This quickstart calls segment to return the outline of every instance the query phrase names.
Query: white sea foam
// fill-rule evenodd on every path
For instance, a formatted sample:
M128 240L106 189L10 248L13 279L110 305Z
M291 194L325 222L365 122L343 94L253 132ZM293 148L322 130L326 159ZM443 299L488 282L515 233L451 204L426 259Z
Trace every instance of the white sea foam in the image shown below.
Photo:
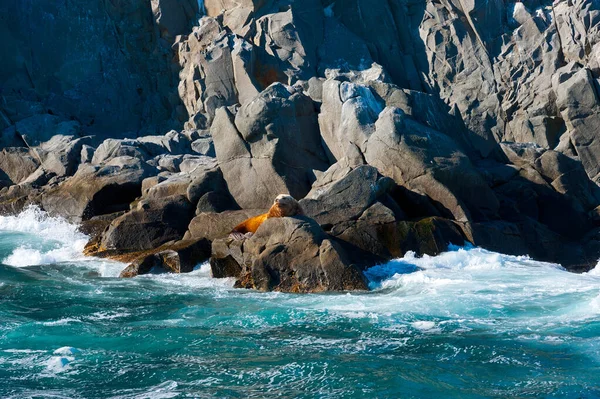
M71 347L66 346L58 349L53 352L54 355L60 355L67 356L74 355L80 352L79 350L73 347Z
M0 231L24 233L32 235L39 239L34 242L25 243L15 248L2 262L8 266L20 267L67 262L80 262L97 271L102 277L116 277L124 267L122 263L96 259L83 256L83 250L90 237L79 231L78 226L68 222L65 218L51 216L35 206L30 206L18 215L12 216L0 216Z
M52 373L59 373L65 371L69 368L69 363L75 358L68 356L69 357L59 356L52 356L46 363L46 371Z
M77 230L77 226L70 223L63 218L50 216L35 206L30 206L18 215L14 216L0 216L0 230L32 234L53 244L51 249L45 251L39 248L34 248L26 244L18 247L2 262L8 265L17 267L62 262L81 258L83 249L89 237Z
M424 256L420 258L411 253L402 258L369 269L366 274L374 291L368 294L353 294L316 300L317 296L301 300L296 306L324 311L328 319L337 314L343 317L368 318L377 323L396 322L400 321L422 332L449 331L463 331L479 326L485 328L492 326L496 329L518 330L528 326L540 328L560 326L566 323L597 319L600 314L600 273L577 274L568 272L559 265L535 261L527 257L503 255L478 248L454 248L437 256ZM444 323L445 318L453 322Z
M14 216L0 216L0 230L12 231L35 234L43 238L65 242L79 241L88 239L86 235L78 231L77 226L70 223L62 217L52 217L38 207L34 206L30 206L19 214Z
M136 279L151 279L155 281L177 287L196 288L200 289L205 288L227 289L232 288L235 282L235 278L220 278L218 279L212 278L211 273L210 264L207 262L197 266L192 272L184 274L172 274L168 273L162 274L149 274L136 277Z

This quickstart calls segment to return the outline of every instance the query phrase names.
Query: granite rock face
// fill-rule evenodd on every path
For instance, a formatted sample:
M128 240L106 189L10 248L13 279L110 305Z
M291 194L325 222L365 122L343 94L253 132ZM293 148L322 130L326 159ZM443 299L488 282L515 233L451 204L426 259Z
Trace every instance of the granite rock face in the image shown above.
M188 271L188 266L177 268L177 249L164 247L182 239L212 242L213 275L238 277L239 285L263 290L306 291L365 289L361 268L404 255L407 251L435 255L451 244L470 243L497 251L556 262L579 272L594 266L600 256L600 29L600 3L595 0L302 0L127 0L86 6L59 1L8 1L0 4L0 60L0 212L17 213L30 203L93 228L89 253L116 257L141 256L126 274L131 276L153 270ZM252 238L231 242L226 237L237 223L267 211L276 196L284 192L301 201L306 218L270 220Z

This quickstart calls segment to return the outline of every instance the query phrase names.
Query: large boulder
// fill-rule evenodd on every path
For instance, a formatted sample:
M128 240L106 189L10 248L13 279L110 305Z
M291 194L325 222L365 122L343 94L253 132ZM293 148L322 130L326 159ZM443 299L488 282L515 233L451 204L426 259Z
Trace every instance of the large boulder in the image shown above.
M554 76L553 87L556 93L556 103L567 126L571 141L587 173L596 183L600 182L600 140L598 140L597 133L600 128L600 104L595 83L589 70L576 68L569 65Z
M369 207L388 192L394 183L390 178L382 177L375 167L367 165L351 166L343 160L331 166L314 184L312 188L305 198L300 201L305 213L327 229L341 222L356 219Z
M129 209L129 204L141 194L141 186L143 179L150 176L157 171L138 159L129 157L116 157L102 166L83 163L72 177L54 187L49 187L42 195L40 202L44 209L52 213L59 214L70 220L77 221L85 220L97 215L106 214Z
M143 160L149 159L150 155L145 149L140 147L139 143L135 140L131 139L106 139L98 146L94 153L91 163L97 165L103 164L114 158L125 156L137 158Z
M312 102L309 98L289 87L279 84L274 84L264 91L252 101L241 107L234 119L232 114L225 108L218 109L211 129L218 161L231 195L241 208L268 208L276 196L282 193L288 193L297 198L303 198L308 192L314 179L314 170L325 170L328 166L327 159L322 148L316 116Z
M184 196L175 196L155 200L139 202L137 208L114 219L98 240L96 248L89 247L88 254L100 254L115 255L150 250L170 241L176 241L182 239L189 223L194 213L194 208Z
M37 169L40 164L40 160L30 153L32 152L24 148L15 147L17 148L5 148L0 151L0 180L5 181L7 185L17 184L23 181Z
M355 147L363 153L366 149L366 143L375 130L375 124L382 109L382 105L375 97L369 87L360 84L334 79L329 79L323 83L322 104L319 116L319 124L323 140L327 148L331 160L335 161L348 156Z
M311 292L359 290L367 290L366 280L358 265L354 264L342 247L328 236L313 219L302 217L292 218L287 217L269 219L263 223L254 235L243 243L243 262L237 270L230 263L237 257L230 254L229 246L219 241L213 242L213 255L211 259L211 267L215 269L214 275L224 275L224 266L220 261L225 258L229 262L227 271L239 272L237 286L257 289L262 291ZM239 250L239 245L233 240L232 251Z
M434 201L445 216L462 222L494 218L497 214L499 203L493 192L462 150L450 137L422 125L406 116L402 110L394 107L387 107L380 115L376 123L376 129L368 141L365 156L366 161L377 168L383 175L391 177L398 184L426 195Z
M145 136L137 138L137 142L152 156L160 155L165 153L175 155L186 154L190 152L191 148L190 140L185 135L174 130L172 130L164 135L154 136Z
M52 174L59 177L72 176L76 171L80 163L82 149L85 144L91 142L91 137L85 137L81 138L74 136L70 136L56 135L46 142L41 144L39 148L33 149L35 153L42 161L41 167L45 173Z

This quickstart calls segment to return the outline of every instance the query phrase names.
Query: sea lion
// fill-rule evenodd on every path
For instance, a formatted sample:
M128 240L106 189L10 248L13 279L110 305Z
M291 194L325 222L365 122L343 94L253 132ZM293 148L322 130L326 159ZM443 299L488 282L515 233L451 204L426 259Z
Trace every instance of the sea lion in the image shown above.
M230 236L235 239L239 239L250 236L255 233L259 226L268 218L304 215L303 209L296 199L289 195L285 194L279 194L276 198L273 204L267 213L262 214L248 219L238 225L231 231Z

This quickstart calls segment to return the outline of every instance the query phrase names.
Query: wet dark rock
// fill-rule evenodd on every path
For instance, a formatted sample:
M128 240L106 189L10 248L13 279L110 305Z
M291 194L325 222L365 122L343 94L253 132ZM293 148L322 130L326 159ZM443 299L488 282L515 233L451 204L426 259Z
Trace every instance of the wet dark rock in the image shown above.
M122 254L150 250L170 241L176 241L183 238L194 211L193 207L184 196L174 196L156 200L140 201L136 208L114 219L102 235L97 247L88 251L89 255L100 254L104 252L111 254Z
M151 273L188 273L194 270L195 267L208 260L210 253L210 242L206 240L183 240L166 244L151 251L147 251L141 254L130 254L126 257L121 256L115 258L125 261L135 256L134 260L120 273L120 277L133 277L140 275Z
M236 287L253 288L263 291L310 292L360 290L367 289L366 280L359 265L353 264L349 256L340 245L328 237L314 220L304 217L292 218L291 217L269 219L263 223L254 235L245 241L240 248L239 242L218 240L213 243L213 254L210 262L215 276L230 276L239 271ZM234 261L241 267L236 267ZM238 263L242 258L243 264Z

